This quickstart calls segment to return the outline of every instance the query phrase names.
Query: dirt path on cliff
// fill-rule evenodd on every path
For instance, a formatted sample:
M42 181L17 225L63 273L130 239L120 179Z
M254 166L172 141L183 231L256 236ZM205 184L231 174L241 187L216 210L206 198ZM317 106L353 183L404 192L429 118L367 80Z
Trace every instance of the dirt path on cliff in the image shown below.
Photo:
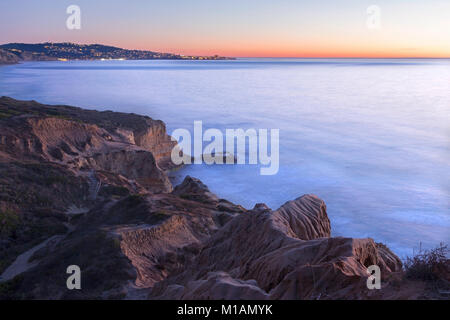
M49 238L32 248L18 256L14 262L0 275L0 283L11 280L16 276L20 274L29 270L40 263L37 259L37 261L29 262L30 258L39 250L50 244L55 246L71 232L75 229L75 226L68 223L64 223L67 228L67 233L60 235L55 235ZM65 214L73 214L84 213L88 212L88 208L78 208L74 205L71 205Z
M3 273L0 277L0 282L8 281L12 279L16 276L22 273L27 271L38 264L38 261L29 262L29 260L33 255L36 252L48 244L53 241L58 243L66 235L56 235L51 237L39 244L20 255L16 259Z

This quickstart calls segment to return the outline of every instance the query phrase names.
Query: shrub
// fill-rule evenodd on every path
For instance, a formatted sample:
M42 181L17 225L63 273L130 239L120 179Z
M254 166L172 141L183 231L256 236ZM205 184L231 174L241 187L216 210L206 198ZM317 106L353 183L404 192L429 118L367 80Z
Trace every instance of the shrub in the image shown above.
M140 194L133 194L126 198L127 207L131 208L136 206L140 204L144 201L144 195Z
M0 211L0 236L8 236L16 230L20 223L20 216L15 212L11 210L2 210L4 211Z
M105 196L116 196L123 197L129 195L130 193L128 189L124 187L120 186L109 185L101 188L100 193L100 195Z
M446 270L448 262L447 257L449 253L448 246L443 243L441 243L438 247L430 250L423 250L420 248L417 254L416 254L411 257L407 257L404 264L404 268L406 273L406 277L412 279L431 281L439 279L440 277L438 273L441 270Z
M24 278L20 275L19 275L14 278L8 281L0 283L0 300L14 300L23 298L21 296L17 294L17 291L20 286L23 279Z
M167 219L172 215L170 212L163 210L157 210L159 211L152 212L151 218L151 222L154 223L159 223Z

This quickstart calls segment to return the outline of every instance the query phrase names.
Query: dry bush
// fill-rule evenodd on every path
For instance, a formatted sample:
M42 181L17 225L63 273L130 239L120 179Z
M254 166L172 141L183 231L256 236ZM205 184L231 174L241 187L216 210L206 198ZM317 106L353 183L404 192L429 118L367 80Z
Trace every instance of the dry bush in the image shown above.
M404 263L404 267L407 278L429 281L440 280L449 267L449 259L446 259L450 252L447 245L442 243L437 247L430 250L423 250L421 247L418 252L411 257L407 257Z

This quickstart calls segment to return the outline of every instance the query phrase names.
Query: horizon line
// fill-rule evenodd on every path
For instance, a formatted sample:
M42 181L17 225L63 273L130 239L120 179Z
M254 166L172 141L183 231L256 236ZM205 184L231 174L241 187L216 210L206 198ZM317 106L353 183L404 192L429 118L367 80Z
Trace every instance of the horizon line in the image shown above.
M52 41L45 41L43 42L30 43L24 42L12 42L4 43L0 44L0 46L4 45L13 44L27 44L35 45L48 43L59 44L68 43L78 45L99 45L113 47L126 50L148 51L152 52L173 54L177 55L186 56L212 56L217 55L222 57L235 58L244 58L242 59L250 58L273 59L442 59L440 60L450 59L450 56L446 57L426 56L415 57L413 56L383 56L379 57L367 56L342 56L338 57L334 56L257 56L242 56L232 55L210 54L184 54L172 52L155 50L149 49L133 49L122 47L116 45L99 43L82 43L67 41L56 42Z

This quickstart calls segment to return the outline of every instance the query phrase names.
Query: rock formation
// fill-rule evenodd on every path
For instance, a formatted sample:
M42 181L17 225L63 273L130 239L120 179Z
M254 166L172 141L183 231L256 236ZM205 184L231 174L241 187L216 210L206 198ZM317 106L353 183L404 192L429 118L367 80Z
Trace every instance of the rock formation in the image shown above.
M167 134L163 123L143 116L111 112L100 112L65 106L51 106L3 97L0 105L0 299L285 299L358 299L403 297L395 284L396 276L401 273L402 263L388 248L369 239L356 239L331 236L331 227L325 203L315 195L304 195L274 210L261 203L249 210L216 196L198 179L187 176L181 184L173 188L165 172L173 167L169 156L174 143ZM77 264L82 270L82 290L66 290L66 267ZM367 288L367 267L378 264L382 273L383 289L374 291Z
M171 184L161 168L170 169L170 150L174 144L166 133L164 124L160 121L155 121L149 118L132 115L108 112L103 116L101 112L83 110L71 107L49 107L33 102L24 102L20 108L16 107L17 101L4 97L0 101L0 108L4 109L5 116L0 131L0 158L11 160L30 161L36 160L60 164L77 174L81 175L88 170L103 171L110 172L134 181L136 185L144 187L153 192L166 192L171 191Z
M401 270L401 262L395 255L389 252L381 254L375 242L370 239L330 238L330 225L323 201L312 195L306 195L287 203L277 210L254 210L238 215L206 241L199 255L179 274L169 277L155 286L151 294L152 298L170 299L174 295L181 300L196 297L215 299L226 299L233 295L238 296L242 299L271 299L360 298L369 293L366 284L368 265L379 265L384 275Z

